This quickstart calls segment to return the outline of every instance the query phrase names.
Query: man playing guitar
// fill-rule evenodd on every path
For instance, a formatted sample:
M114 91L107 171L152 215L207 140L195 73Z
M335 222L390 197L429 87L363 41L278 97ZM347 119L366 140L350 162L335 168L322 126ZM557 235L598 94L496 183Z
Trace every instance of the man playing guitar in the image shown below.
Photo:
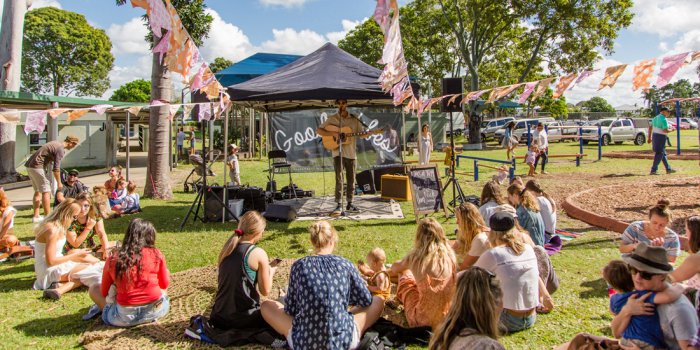
M356 138L353 136L348 136L349 142L342 142L346 139L345 134L358 133L363 132L363 125L357 116L350 114L347 110L347 100L343 99L337 99L336 103L338 107L338 112L328 117L328 119L318 127L317 132L321 137L333 137L339 140L342 144L342 168L345 172L345 177L347 181L347 188L346 190L347 202L346 210L350 212L358 212L358 209L352 204L355 187L356 149ZM330 216L339 216L342 212L341 194L343 183L341 171L341 159L339 149L332 149L332 154L334 161L334 166L336 183L335 190L335 199L337 206ZM365 137L369 137L368 133Z

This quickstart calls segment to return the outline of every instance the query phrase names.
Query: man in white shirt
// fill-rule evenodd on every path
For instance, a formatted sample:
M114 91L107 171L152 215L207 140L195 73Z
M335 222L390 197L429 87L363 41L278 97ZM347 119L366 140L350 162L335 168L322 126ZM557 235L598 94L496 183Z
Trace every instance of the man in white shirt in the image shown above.
M538 150L538 154L535 160L534 167L537 168L538 161L542 158L541 169L541 174L548 174L545 170L545 166L548 161L547 151L548 149L548 137L547 133L544 129L543 123L538 123L537 128L534 134L534 141L536 145Z
M177 134L176 135L176 146L177 144L178 157L181 158L184 156L183 150L185 137L186 136L183 130L183 128L179 128L179 130Z

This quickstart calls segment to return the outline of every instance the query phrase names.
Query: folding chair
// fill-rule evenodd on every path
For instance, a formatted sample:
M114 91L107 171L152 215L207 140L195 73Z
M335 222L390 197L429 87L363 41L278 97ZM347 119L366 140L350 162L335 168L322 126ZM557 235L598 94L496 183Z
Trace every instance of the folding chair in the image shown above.
M294 193L293 195L295 199L297 198L296 191L293 184L291 173L291 164L287 160L287 156L285 150L273 150L268 152L268 170L270 174L270 182L274 184L274 176L277 169L281 169L286 168L288 173L289 179L289 184L288 189ZM291 192L290 195L291 198Z

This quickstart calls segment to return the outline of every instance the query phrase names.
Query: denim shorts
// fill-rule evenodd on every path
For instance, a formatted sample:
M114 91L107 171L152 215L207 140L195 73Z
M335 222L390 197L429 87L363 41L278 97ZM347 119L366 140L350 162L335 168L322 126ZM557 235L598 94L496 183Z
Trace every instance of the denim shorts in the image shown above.
M500 321L503 326L507 329L508 333L518 332L529 328L533 326L536 320L536 313L530 314L532 315L522 317L514 316L509 313L504 309L500 316Z
M105 324L118 327L128 327L151 322L166 315L168 313L170 306L169 298L164 295L159 299L149 304L138 306L121 306L117 304L106 304L103 310L102 319Z

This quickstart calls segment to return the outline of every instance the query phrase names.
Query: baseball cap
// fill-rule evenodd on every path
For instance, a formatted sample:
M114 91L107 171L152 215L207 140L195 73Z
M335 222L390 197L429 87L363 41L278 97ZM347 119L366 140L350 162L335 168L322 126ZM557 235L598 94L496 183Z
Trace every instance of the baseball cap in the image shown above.
M495 213L490 217L489 221L489 225L491 229L495 231L499 231L503 232L511 230L515 225L515 220L512 214L508 212L502 211L504 212L499 212Z
M79 176L79 171L76 169L71 169L68 171L68 175L74 175Z

